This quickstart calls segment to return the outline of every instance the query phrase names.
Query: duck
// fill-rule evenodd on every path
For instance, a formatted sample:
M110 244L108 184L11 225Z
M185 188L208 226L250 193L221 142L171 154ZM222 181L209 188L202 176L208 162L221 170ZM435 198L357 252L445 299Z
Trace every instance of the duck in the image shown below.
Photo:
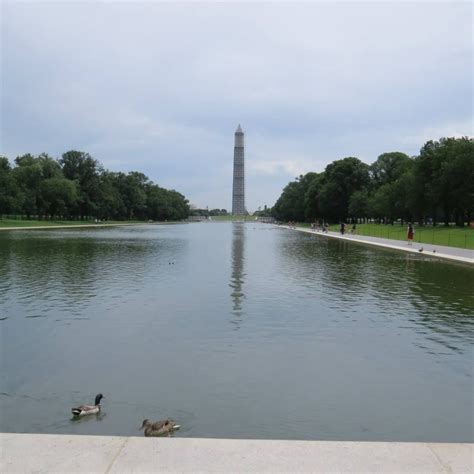
M418 250L420 253L424 251L424 248L422 247Z
M101 407L100 403L101 399L106 398L100 393L96 395L94 405L82 405L78 407L74 408L71 409L73 415L76 416L81 416L100 413Z
M162 436L160 435L168 434L180 428L180 425L177 425L172 419L168 418L169 419L152 422L147 419L144 420L140 429L145 429L144 433L145 437Z

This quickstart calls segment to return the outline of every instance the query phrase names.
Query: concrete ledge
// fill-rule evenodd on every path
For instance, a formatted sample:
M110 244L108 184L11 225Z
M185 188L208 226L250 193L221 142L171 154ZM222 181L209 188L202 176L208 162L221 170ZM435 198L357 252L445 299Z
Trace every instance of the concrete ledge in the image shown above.
M342 240L363 244L381 247L405 252L420 255L431 258L447 259L464 263L474 264L474 250L428 244L422 243L418 243L408 246L406 242L397 240L360 235L345 234L343 235L333 232L324 233L320 231L314 231L310 229L298 227L281 226L279 227L306 233L320 237L332 238ZM419 252L422 247L423 253Z
M375 473L388 472L433 473L473 473L474 444L426 443L301 441L269 440L114 437L57 435L15 434L0 434L1 459L0 468L1 473L26 472L96 472L103 473L126 472L313 472L354 472Z

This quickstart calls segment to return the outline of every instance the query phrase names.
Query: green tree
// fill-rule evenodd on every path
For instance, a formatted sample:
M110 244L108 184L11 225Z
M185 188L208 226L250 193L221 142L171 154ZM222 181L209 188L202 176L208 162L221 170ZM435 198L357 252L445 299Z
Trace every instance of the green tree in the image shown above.
M369 168L371 177L372 185L376 188L385 184L392 184L404 174L409 168L412 161L408 155L400 152L390 152L381 154L373 164Z
M334 221L345 220L349 215L349 204L350 196L356 191L366 188L370 182L369 171L369 167L358 159L354 157L349 157L335 161L328 165L325 170L325 179L319 194L319 202L320 210L324 218L330 221Z
M42 178L42 167L39 159L30 154L24 154L26 155L18 156L15 160L16 166L13 170L13 175L19 189L21 205L20 212L29 218L33 215L37 215L41 218L41 206L40 185Z
M324 183L325 179L325 173L314 174L314 175L310 180L305 193L304 200L304 210L305 216L307 220L313 220L321 216L321 212L319 202L319 194Z
M77 202L77 207L73 213L82 218L96 216L98 211L98 202L100 194L100 174L102 168L98 161L93 159L88 153L72 150L63 154L59 161L64 177L76 183L78 191Z
M182 194L174 190L167 190L156 185L152 184L147 187L147 192L146 205L148 218L155 220L178 220L187 218L190 213L189 203Z
M98 204L97 213L97 217L101 219L122 219L126 217L126 209L120 191L118 182L119 180L118 174L103 170L100 175Z
M167 190L168 198L170 205L171 212L168 219L173 220L177 220L186 218L189 214L189 206L188 202L182 194L174 190Z
M150 180L143 173L137 172L129 172L126 178L127 187L126 185L128 204L129 218L139 218L137 219L145 218L146 214L146 186L150 184Z
M42 152L36 159L36 160L41 168L41 177L44 181L44 179L58 178L62 178L63 176L59 163L47 154Z
M45 153L37 156L26 154L15 158L15 168L11 167L7 158L0 156L0 213L22 213L30 217L36 214L40 219L44 216L57 217L69 216L84 218L93 217L121 219L182 219L187 217L189 212L189 204L185 197L177 191L164 189L156 185L144 174L136 171L128 173L106 171L99 162L91 157L88 153L72 150L63 154L60 160L55 160Z
M274 207L274 215L277 219L284 220L305 221L305 196L308 188L311 182L318 174L311 172L305 175L301 175L285 187L280 197L277 201Z
M69 216L76 206L77 202L77 191L75 182L61 177L53 177L43 180L40 184L40 188L42 207L42 213L51 217L51 218Z
M371 194L369 197L369 208L373 216L386 222L392 222L396 219L408 215L404 193L405 189L402 177L411 170L414 161L406 154L399 152L382 153L370 167L371 183L370 182Z
M474 143L472 139L464 137L459 139L453 138L442 138L438 141L428 141L422 148L419 156L415 159L414 180L416 197L421 206L419 219L429 215L436 219L438 208L442 211L444 221L447 226L450 220L454 219L457 225L463 226L466 220L469 221L472 215L474 204L474 188L472 184L474 180Z
M146 202L148 217L154 220L167 220L170 213L169 203L167 198L167 194L165 189L160 187L157 185L151 185L147 187L146 198Z
M361 189L352 193L349 199L348 215L355 219L360 218L365 219L370 216L372 211L370 205L369 195L367 189Z
M3 214L12 214L21 211L22 205L18 187L13 174L11 166L7 157L0 156L0 219Z

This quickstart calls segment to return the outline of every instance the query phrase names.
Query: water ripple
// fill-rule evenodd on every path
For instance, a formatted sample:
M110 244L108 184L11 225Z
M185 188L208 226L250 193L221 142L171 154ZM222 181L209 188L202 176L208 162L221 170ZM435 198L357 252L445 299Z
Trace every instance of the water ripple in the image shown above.
M31 431L137 435L137 421L156 414L180 415L187 436L267 437L361 439L370 435L410 441L416 439L445 441L469 438L474 330L473 272L471 268L300 234L261 225L230 224L163 226L123 229L0 234L0 312L2 323L2 406L12 407L0 421L2 428ZM97 391L107 392L106 416L93 423L71 423L68 417L71 404L93 398Z

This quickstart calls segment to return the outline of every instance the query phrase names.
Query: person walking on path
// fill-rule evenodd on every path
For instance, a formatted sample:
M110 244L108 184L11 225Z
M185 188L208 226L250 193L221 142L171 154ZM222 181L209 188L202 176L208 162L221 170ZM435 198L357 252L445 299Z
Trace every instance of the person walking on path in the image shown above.
M343 222L341 222L340 227L340 231L341 235L344 235L345 231L345 223Z
M409 223L407 230L407 235L408 245L412 245L414 234L414 228L412 224L413 223Z

